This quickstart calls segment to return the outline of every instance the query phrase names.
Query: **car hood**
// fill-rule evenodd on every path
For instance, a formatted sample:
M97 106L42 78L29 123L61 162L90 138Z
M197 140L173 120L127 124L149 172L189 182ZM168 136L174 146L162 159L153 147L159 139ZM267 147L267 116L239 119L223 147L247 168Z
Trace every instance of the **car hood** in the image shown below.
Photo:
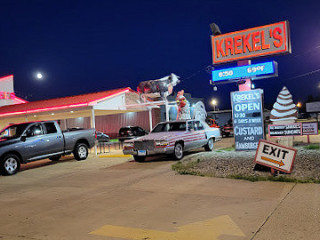
M12 139L0 138L0 147L7 146L5 145L13 144L20 141L18 140L20 139L16 138Z

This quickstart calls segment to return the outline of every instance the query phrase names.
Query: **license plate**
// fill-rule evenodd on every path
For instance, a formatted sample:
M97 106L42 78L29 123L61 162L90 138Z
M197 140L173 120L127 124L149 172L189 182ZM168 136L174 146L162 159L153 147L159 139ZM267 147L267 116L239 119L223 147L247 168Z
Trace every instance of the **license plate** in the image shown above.
M138 156L146 156L146 150L138 150Z

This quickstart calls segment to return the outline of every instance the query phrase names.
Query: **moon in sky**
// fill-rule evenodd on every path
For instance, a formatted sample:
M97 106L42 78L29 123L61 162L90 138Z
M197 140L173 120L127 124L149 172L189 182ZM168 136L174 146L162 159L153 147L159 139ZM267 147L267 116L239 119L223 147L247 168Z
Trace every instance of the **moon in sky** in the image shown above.
M44 76L40 73L37 73L36 75L37 79L42 79L43 77Z

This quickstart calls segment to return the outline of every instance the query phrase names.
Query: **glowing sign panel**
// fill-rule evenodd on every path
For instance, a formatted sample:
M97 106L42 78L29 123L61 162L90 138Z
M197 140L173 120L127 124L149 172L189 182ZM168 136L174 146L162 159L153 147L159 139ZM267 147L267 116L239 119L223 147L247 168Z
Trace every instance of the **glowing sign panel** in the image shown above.
M215 82L219 81L235 79L248 78L248 77L255 78L259 78L264 77L267 75L276 75L277 73L277 67L276 63L271 61L272 62L268 62L257 64L249 65L236 67L217 70L212 71L212 81Z
M215 36L211 36L212 44L213 64L217 64L241 60L246 59L250 59L263 56L279 54L290 53L291 51L289 32L289 25L287 21L272 24L244 30Z

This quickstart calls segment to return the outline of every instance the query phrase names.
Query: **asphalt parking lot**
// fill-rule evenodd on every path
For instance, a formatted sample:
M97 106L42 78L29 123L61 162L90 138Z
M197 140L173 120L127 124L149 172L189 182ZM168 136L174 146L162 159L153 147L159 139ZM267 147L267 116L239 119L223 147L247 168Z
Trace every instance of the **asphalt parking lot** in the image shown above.
M237 180L178 175L171 170L171 165L175 162L168 158L156 158L144 163L137 163L126 157L113 156L101 158L92 155L85 161L79 161L69 158L56 162L45 160L24 165L18 174L8 177L0 176L0 239L52 239L117 240L121 239L162 240L215 240L235 240L252 239L256 240L279 239L319 239L320 229L320 185L270 182L252 182Z

